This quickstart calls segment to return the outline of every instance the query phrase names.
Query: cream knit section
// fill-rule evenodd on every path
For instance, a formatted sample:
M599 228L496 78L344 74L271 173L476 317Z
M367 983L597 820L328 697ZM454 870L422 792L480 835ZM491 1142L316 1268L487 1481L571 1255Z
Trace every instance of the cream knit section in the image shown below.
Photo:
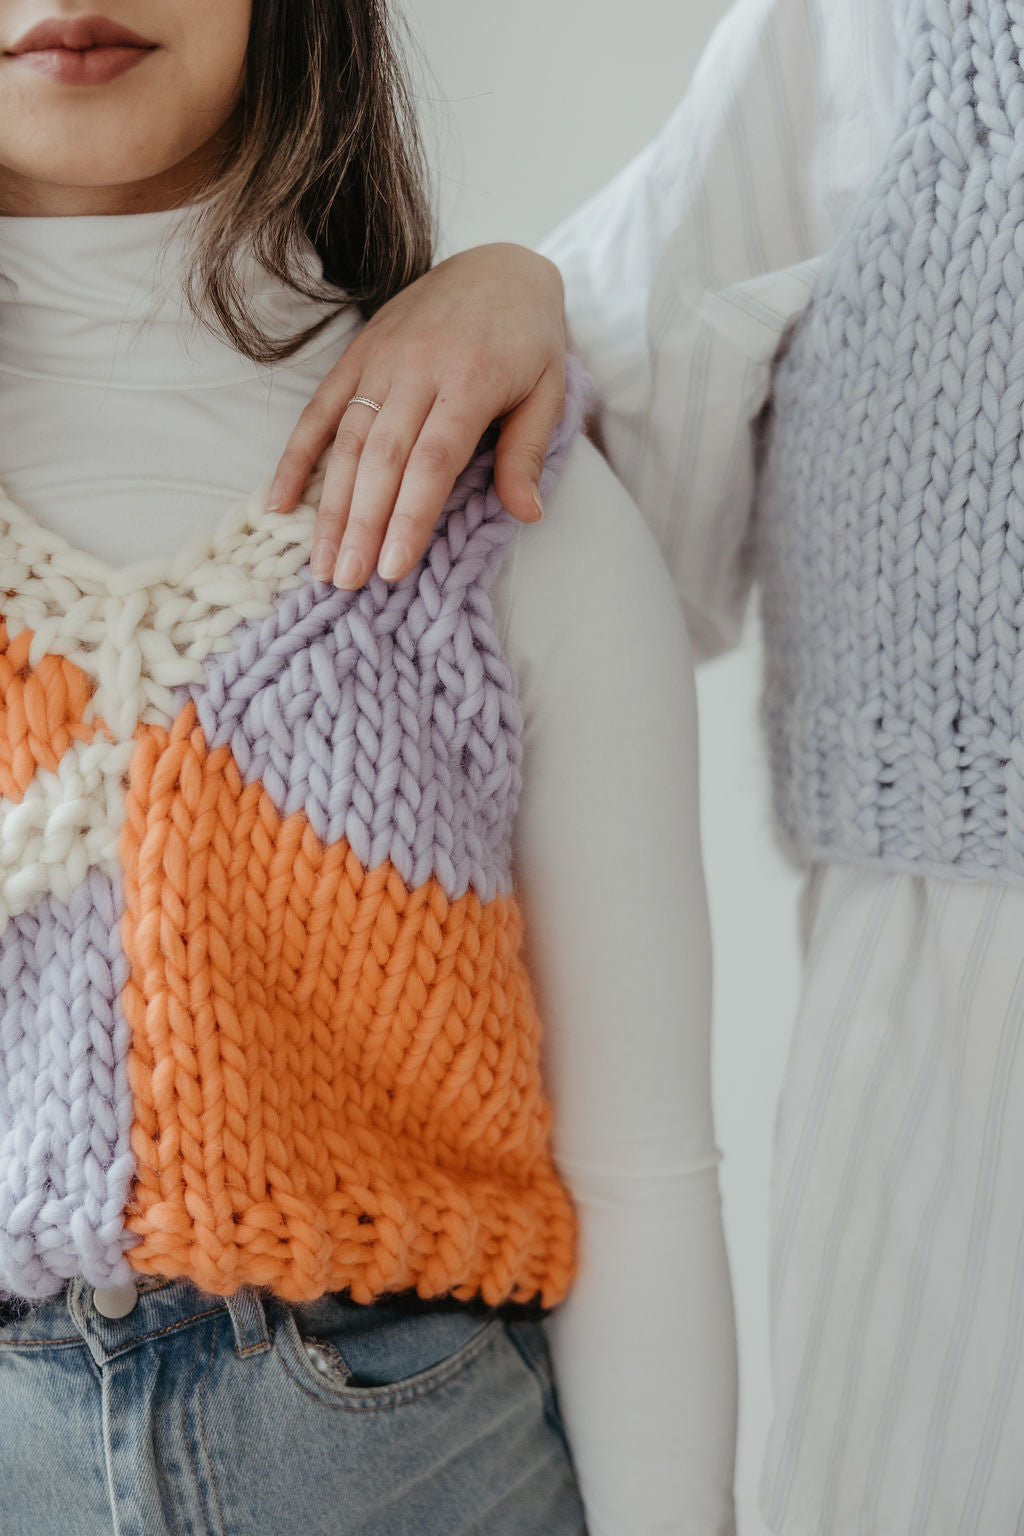
M61 655L76 664L97 685L84 721L102 719L119 743L129 739L140 721L169 727L175 715L174 692L183 685L203 682L205 658L232 646L231 634L240 623L266 617L280 593L302 585L323 477L320 471L309 486L309 500L289 514L266 511L264 486L231 509L211 535L199 538L174 555L116 568L70 544L60 535L45 528L0 493L0 608L10 639L26 629L34 631L28 659L35 668L46 654Z
M0 797L0 927L13 917L34 909L47 892L66 904L94 865L112 880L118 879L117 842L123 822L126 790L123 782L135 744L130 739L112 744L100 737L89 743L75 742L63 755L56 770L37 769L19 802Z

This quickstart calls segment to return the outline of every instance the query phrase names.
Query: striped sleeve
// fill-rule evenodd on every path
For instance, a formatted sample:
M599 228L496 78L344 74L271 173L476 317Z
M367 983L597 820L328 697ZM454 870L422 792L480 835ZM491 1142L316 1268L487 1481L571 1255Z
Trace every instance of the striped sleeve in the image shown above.
M542 248L563 271L573 345L593 373L601 395L599 430L606 456L643 511L669 566L687 615L696 658L703 661L733 646L739 638L751 584L749 536L753 487L752 422L764 404L779 336L809 300L815 273L885 147L892 114L893 0L737 0L712 36L684 98L659 135L624 171L556 230Z

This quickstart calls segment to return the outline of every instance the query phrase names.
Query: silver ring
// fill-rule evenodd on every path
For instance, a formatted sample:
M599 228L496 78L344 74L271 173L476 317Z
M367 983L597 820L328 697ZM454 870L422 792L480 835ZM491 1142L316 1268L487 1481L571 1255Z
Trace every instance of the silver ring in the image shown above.
M367 406L379 413L382 409L382 405L367 397L358 395L353 397L348 403L349 406L356 403Z

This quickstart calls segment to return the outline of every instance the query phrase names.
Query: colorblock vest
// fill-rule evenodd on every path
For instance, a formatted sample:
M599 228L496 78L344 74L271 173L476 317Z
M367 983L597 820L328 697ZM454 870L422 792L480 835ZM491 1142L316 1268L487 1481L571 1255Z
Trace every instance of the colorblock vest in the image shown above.
M0 499L0 1290L42 1299L75 1275L105 1287L146 1275L184 1276L215 1295L255 1283L294 1303L338 1289L365 1303L389 1291L557 1303L574 1273L574 1213L549 1155L550 1113L539 1074L539 1023L521 954L523 925L511 875L512 834L520 786L521 722L515 682L495 632L488 590L516 525L496 500L488 451L461 478L418 569L393 586L375 576L354 595L309 578L313 508L269 514L257 496L233 509L212 535L167 558L112 569ZM583 384L574 369L567 412L552 444L544 483L555 476L581 420Z
M769 746L776 814L788 849L800 862L816 856L874 862L900 869L1019 883L1024 876L1024 67L1024 5L1017 0L899 0L897 130L883 164L820 272L815 293L777 366L759 484L756 526L765 644L764 726Z

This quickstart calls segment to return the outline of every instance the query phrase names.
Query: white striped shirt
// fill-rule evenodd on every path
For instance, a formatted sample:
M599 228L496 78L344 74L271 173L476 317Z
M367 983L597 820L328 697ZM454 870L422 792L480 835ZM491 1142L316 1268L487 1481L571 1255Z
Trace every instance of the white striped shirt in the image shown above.
M1024 1050L1024 892L978 881L946 880L835 864L811 867L802 894L804 985L782 1093L773 1174L771 1284L774 1418L762 1470L761 1506L769 1529L794 1536L1024 1536L1024 1179ZM735 645L749 600L753 457L751 426L767 396L772 358L787 324L807 306L816 270L890 142L897 52L892 0L740 0L714 33L685 98L657 140L544 246L565 274L573 343L595 375L602 395L600 425L607 456L642 507L677 584L699 660Z
M685 97L656 140L544 244L565 275L572 340L600 384L605 452L647 517L678 586L699 658L711 656L737 641L750 583L743 552L750 521L753 469L750 425L767 397L771 361L786 324L807 305L819 258L829 249L890 138L895 43L890 0L743 0L729 11L711 38Z

